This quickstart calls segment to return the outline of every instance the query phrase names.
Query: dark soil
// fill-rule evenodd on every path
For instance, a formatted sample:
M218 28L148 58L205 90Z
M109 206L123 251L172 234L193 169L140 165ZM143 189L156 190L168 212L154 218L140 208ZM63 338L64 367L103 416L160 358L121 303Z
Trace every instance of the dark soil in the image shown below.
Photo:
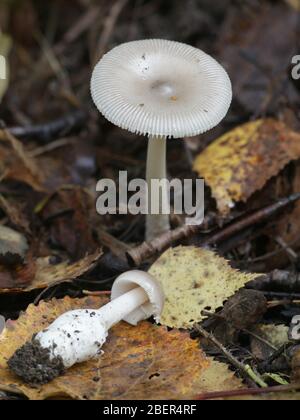
M8 364L12 371L25 382L33 386L45 384L51 381L64 373L65 369L62 359L60 357L50 358L50 350L48 349L42 348L39 342L33 339L32 341L27 343L22 347L16 351L9 361Z

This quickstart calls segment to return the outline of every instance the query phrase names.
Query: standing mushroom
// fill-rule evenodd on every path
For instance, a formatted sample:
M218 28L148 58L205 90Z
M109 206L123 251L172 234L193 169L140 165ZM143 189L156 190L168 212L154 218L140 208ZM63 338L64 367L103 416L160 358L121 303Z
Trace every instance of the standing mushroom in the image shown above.
M134 270L125 273L118 277L112 287L111 302L97 310L82 309L68 312L59 317L45 330L34 336L32 340L16 351L8 363L12 371L27 382L33 384L43 384L49 382L75 364L86 361L100 354L101 348L105 342L110 328L122 320L132 325L136 325L141 321L153 316L158 321L164 305L164 295L160 285L153 276L145 272Z
M100 112L112 123L131 132L149 136L149 143L146 176L148 184L149 196L151 198L151 179L166 180L166 141L168 137L179 138L201 134L215 127L226 115L232 99L232 91L230 79L221 65L211 57L202 51L186 44L166 40L150 39L122 44L105 55L95 67L91 82L91 91L93 99ZM159 214L152 214L149 206L146 224L146 240L150 240L170 229L169 215L162 214L162 206ZM167 187L162 182L161 191L163 200L169 200ZM158 197L152 197L157 202L161 202Z

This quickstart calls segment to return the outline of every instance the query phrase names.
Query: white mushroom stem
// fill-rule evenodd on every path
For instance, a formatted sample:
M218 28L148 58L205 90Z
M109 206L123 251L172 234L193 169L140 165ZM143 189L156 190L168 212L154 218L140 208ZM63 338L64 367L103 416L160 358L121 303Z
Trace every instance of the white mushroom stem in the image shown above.
M167 185L163 181L167 181L166 160L166 149L167 137L156 137L150 136L149 138L147 162L146 174L146 178L148 186L148 213L146 217L146 240L151 241L160 235L170 230L169 214L163 214L163 204L169 206L169 199ZM152 190L150 181L157 180L161 181L160 188ZM160 204L157 209L159 214L152 214L153 209Z
M123 274L116 279L112 289L112 298L111 302L97 310L84 309L67 312L54 321L47 329L39 333L35 337L35 341L43 348L49 350L49 356L51 360L58 357L60 358L65 368L69 368L75 364L91 359L101 352L101 347L105 342L110 328L122 320L124 320L136 326L141 320L146 319L153 315L158 318L162 311L164 300L164 295L160 285L152 276L147 273L138 270L134 270Z
M139 308L142 304L146 303L149 299L146 293L142 287L138 287L115 299L100 309L98 312L102 319L102 322L105 326L106 330L108 330L115 325L125 318L128 314L132 313L135 309Z

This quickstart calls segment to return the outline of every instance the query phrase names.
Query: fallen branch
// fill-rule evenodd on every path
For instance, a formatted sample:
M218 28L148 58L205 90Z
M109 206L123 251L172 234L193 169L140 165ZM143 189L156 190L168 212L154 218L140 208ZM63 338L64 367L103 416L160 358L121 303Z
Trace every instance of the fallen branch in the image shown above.
M10 134L19 139L24 139L29 138L32 140L38 140L44 142L48 142L59 137L64 137L79 129L85 124L86 120L86 113L81 110L77 110L61 118L43 124L31 126L21 127L16 127L8 128L7 130Z
M157 255L158 255L178 241L192 236L199 232L200 226L189 226L185 225L174 230L166 233L156 238L150 243L146 242L139 246L131 250L126 253L128 261L130 266L139 266L145 261Z
M283 290L286 292L290 292L294 294L296 293L300 293L300 274L296 272L292 272L280 270L274 270L274 271L259 278L249 283L248 287L252 289L264 291L268 290L277 289Z
M207 239L200 244L204 246L213 245L217 243L223 242L228 239L232 237L242 231L257 224L262 223L267 221L279 212L289 205L299 200L300 198L300 193L296 193L288 197L281 199L277 202L269 206L263 208L247 216L241 220L235 221L231 224L220 231L214 234Z
M300 294L298 293L291 293L275 292L263 291L263 290L261 291L268 300L274 300L282 299L291 301L296 300L300 300Z
M202 246L214 245L230 238L242 231L252 226L265 222L284 209L289 205L299 200L300 198L300 193L296 193L286 198L281 199L276 203L261 209L245 217L241 220L234 221L229 225L218 231L213 233L207 237L200 240L199 244ZM175 243L186 238L190 238L198 233L203 229L203 225L193 226L186 225L166 233L156 238L150 243L145 242L141 245L127 252L127 256L130 266L139 266L144 262L160 254Z

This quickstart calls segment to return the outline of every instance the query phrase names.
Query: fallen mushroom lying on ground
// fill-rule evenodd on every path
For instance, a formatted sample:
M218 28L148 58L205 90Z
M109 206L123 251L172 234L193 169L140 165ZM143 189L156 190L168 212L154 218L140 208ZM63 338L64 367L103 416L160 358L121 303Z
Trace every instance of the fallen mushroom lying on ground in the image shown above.
M209 250L187 246L181 246L167 250L152 266L148 273L135 270L127 272L118 277L113 285L111 293L111 302L99 309L84 309L67 312L54 321L46 330L37 333L32 339L15 352L8 362L10 369L27 383L36 385L47 383L64 372L68 368L77 363L85 361L101 354L101 349L107 337L109 329L121 320L135 326L141 321L153 316L159 324L172 328L191 329L193 325L205 319L202 311L209 306L212 312L223 306L224 302L251 281L257 278L259 274L243 273L230 267L227 261Z
M8 363L10 369L27 383L42 384L49 382L75 364L83 362L101 354L101 349L106 340L110 328L122 320L132 325L136 325L141 321L153 316L158 321L164 305L164 294L160 285L152 275L136 270L127 272L118 277L113 285L111 295L111 302L99 309L91 310L85 309L67 312L54 321L48 328L34 336L32 340L16 351Z

